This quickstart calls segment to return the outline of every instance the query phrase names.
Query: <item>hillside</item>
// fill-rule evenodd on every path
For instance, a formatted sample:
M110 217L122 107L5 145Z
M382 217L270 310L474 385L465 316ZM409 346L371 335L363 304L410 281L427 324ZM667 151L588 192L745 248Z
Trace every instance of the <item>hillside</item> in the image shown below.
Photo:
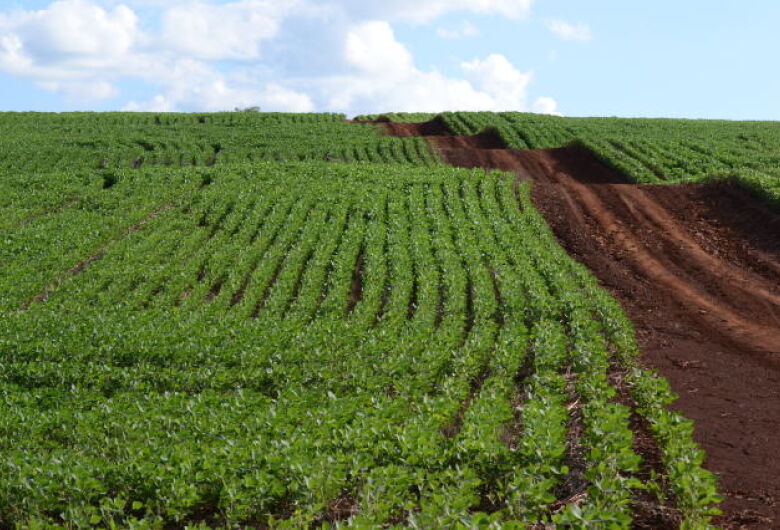
M760 422L769 433L777 418L745 415L776 407L776 318L780 256L775 242L779 124L560 118L518 114L393 115L375 123L347 122L343 116L248 113L196 114L24 114L0 114L0 364L0 385L5 403L0 441L0 524L176 528L190 526L314 527L318 526L525 527L552 523L580 527L700 528L710 524L724 494L722 525L770 525L778 508L748 497L778 490L776 479L753 474L770 446L754 449L750 434L721 438L735 447L720 449L710 437ZM749 413L724 404L724 392L739 385ZM677 404L669 383L650 369L663 371L682 398ZM716 406L735 420L713 421ZM737 492L734 480L754 478ZM723 209L715 221L706 204Z
M676 185L634 185L635 176L614 171L578 140L565 147L529 150L509 149L491 127L473 136L454 136L439 118L421 123L383 123L389 134L405 137L424 135L437 153L450 164L468 168L481 167L513 172L519 181L533 181L533 201L570 255L586 266L619 301L634 323L644 365L659 369L681 396L674 406L696 421L696 438L708 452L706 467L718 473L726 515L716 520L725 527L771 526L780 470L773 466L773 441L778 422L776 412L780 398L777 388L780 292L780 248L776 230L780 220L769 189L715 175Z

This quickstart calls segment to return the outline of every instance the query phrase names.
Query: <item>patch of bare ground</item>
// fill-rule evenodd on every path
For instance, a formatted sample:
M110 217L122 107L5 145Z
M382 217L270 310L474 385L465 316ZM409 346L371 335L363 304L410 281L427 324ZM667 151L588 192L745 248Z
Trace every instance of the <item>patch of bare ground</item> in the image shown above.
M585 452L581 442L584 430L582 411L582 404L577 397L574 386L577 375L567 371L564 375L567 381L566 392L569 398L566 408L570 412L566 430L567 439L564 464L569 470L555 491L557 500L551 507L551 512L556 513L563 510L569 505L573 504L578 505L587 501L588 494L587 490L588 482L584 476L587 468Z
M348 492L344 492L343 494L329 502L326 509L321 515L319 520L312 525L314 528L318 528L327 523L331 525L346 521L359 513L359 501L354 495Z
M352 312L356 306L363 298L363 278L364 256L365 251L364 247L361 247L358 254L354 267L352 280L350 288L350 295L348 303L348 312Z
M223 284L225 280L221 278L217 282L213 284L206 296L205 299L207 302L211 302L215 300L219 295L222 289Z

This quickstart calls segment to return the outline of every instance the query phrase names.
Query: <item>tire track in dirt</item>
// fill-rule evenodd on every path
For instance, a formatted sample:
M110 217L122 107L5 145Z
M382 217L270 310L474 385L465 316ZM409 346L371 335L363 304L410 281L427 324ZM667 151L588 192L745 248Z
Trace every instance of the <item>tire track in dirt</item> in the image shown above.
M750 275L734 274L745 283L740 286L728 272L731 267L704 253L700 247L684 245L687 238L681 235L679 239L674 235L681 230L674 225L657 226L649 222L647 215L626 219L615 214L616 208L601 199L607 190L594 191L591 187L572 181L561 184L570 188L580 200L578 206L586 217L596 222L601 232L606 235L607 248L615 250L633 271L669 293L678 303L698 309L697 319L712 332L726 334L734 343L755 351L756 358L765 358L770 365L777 365L777 356L773 354L774 346L780 346L780 333L771 327L775 322L764 322L763 315L743 312L736 308L737 302L742 301L739 305L744 310L763 307L765 303L771 303L775 309L780 309L777 300L770 299L771 293ZM620 201L633 200L633 207L645 213L658 206L645 195L635 195L620 189L617 194ZM723 293L724 282L737 292ZM569 178L562 175L559 182ZM650 232L646 237L640 230Z
M563 246L576 259L587 266L620 301L636 327L644 364L664 374L681 398L673 406L696 423L696 438L708 454L706 466L720 477L724 514L715 523L728 528L771 528L780 526L780 459L776 458L776 432L780 431L780 215L763 206L750 192L722 183L669 186L642 186L630 184L583 148L570 147L548 150L508 150L496 135L488 132L471 137L453 137L440 120L422 124L384 123L387 134L398 136L426 136L445 162L457 167L494 169L515 172L519 180L533 181L533 199Z

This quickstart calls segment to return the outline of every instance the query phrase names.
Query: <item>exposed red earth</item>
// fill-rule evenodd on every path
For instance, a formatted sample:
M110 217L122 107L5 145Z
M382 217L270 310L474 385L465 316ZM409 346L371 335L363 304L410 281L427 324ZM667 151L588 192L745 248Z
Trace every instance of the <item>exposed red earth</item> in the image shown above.
M586 265L618 299L636 326L644 364L664 375L681 398L673 406L696 423L696 439L707 452L706 467L719 476L724 513L715 523L726 528L780 528L780 361L780 217L744 190L722 183L669 186L645 186L630 184L582 148L570 147L548 150L508 150L497 136L488 132L470 137L455 137L438 121L421 124L383 123L388 135L425 136L448 164L468 168L479 167L515 172L520 180L533 180L533 199L563 246L574 258Z

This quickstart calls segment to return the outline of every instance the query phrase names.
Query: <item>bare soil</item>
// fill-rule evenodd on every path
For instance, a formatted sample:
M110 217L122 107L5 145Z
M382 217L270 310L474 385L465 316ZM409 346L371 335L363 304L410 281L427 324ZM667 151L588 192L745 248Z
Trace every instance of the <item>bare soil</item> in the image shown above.
M388 135L425 136L446 162L457 167L479 167L515 172L520 180L534 181L533 200L568 253L591 269L602 285L616 296L635 325L645 365L664 374L680 397L673 407L696 422L696 439L707 452L706 467L719 476L724 513L715 523L726 528L780 528L780 443L775 435L780 431L780 216L743 189L721 183L669 186L644 186L630 184L583 148L570 147L548 150L508 150L496 145L492 133L463 138L450 136L441 122L422 124L384 123Z

